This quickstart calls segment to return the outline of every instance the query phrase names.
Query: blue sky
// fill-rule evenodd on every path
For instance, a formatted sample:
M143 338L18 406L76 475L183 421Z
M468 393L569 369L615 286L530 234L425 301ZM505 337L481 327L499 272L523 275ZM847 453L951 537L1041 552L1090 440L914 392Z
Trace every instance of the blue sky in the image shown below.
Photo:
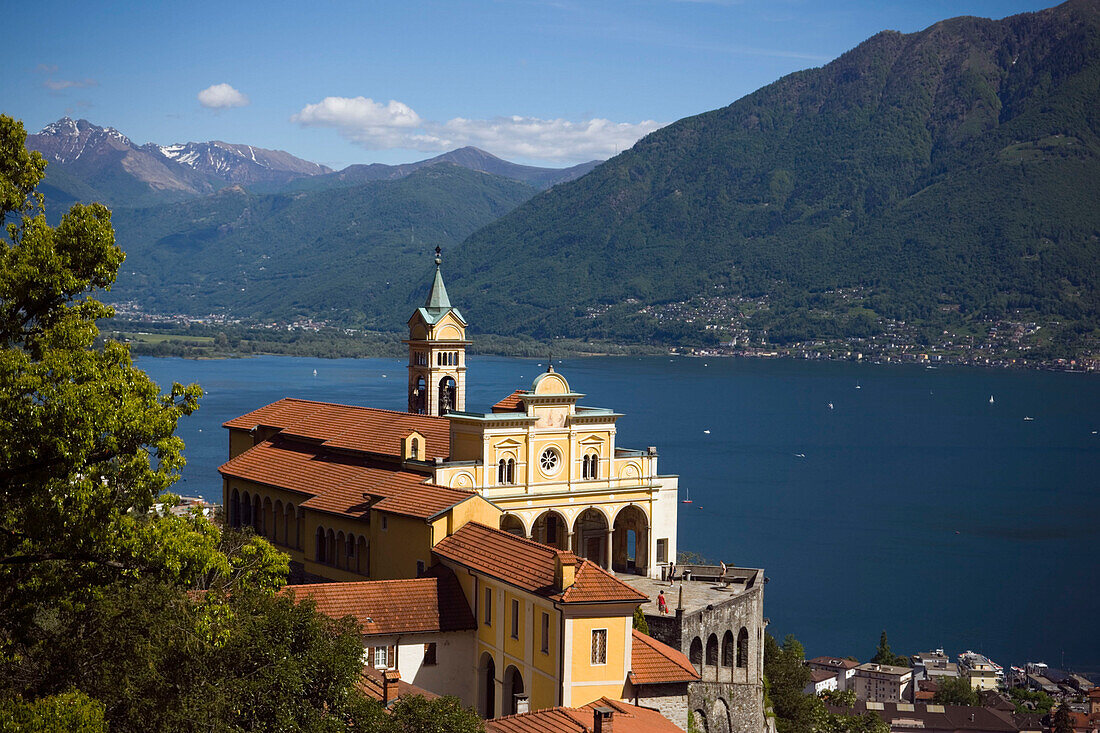
M1048 7L1053 3L1022 0L695 0L402 2L279 2L101 3L40 1L27 5L17 33L6 37L1 54L0 111L22 119L31 132L67 114L117 128L137 143L220 140L282 150L338 169L352 163L413 161L469 143L518 162L559 166L613 155L659 125L725 105L792 71L822 65L882 29L916 32L947 16L972 15L997 18Z

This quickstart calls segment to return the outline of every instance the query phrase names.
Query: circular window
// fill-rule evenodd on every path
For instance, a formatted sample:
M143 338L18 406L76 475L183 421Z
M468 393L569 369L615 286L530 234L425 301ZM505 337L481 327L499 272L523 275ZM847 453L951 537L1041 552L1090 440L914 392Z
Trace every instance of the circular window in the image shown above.
M561 465L560 455L556 449L552 448L547 448L542 453L539 460L541 469L544 474L549 475L557 473Z

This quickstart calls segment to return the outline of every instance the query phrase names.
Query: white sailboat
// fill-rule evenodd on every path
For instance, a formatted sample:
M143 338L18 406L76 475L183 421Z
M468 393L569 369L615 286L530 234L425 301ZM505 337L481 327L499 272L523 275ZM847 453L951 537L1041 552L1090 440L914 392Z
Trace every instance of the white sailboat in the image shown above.
M690 489L685 488L685 499L682 500L682 503L689 504L693 503L690 497Z
M989 400L989 404L994 404L995 400L993 395L990 395Z

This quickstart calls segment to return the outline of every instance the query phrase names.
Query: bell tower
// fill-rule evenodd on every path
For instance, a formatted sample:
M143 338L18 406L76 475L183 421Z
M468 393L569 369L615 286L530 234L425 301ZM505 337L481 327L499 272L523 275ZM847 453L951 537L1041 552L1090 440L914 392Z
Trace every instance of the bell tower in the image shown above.
M405 342L409 348L408 412L439 416L451 410L465 410L465 347L469 344L465 335L467 323L458 309L451 306L440 269L442 262L440 247L435 248L435 276L425 305L417 309L409 320L409 337Z

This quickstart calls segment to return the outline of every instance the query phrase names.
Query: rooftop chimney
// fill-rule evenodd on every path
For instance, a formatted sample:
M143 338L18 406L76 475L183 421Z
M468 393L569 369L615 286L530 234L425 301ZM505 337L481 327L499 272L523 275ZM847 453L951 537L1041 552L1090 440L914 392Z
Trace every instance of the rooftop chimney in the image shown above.
M394 669L387 669L383 671L383 704L388 705L392 702L396 701L398 697L398 682L400 678L400 673Z
M575 580L577 558L571 552L565 551L557 551L555 554L555 587L559 592L563 592L574 584Z
M614 711L611 707L601 706L593 709L594 719L594 733L613 733L613 717Z
M514 696L516 713L519 714L528 713L530 709L529 700L529 696L525 693L516 693Z

